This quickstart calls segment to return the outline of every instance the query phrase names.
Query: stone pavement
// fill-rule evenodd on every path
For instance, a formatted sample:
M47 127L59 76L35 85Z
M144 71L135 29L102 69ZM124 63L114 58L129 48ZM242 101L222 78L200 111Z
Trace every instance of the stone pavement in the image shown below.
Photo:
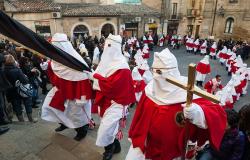
M95 140L97 132L97 128L93 130L89 131L87 137L79 143L73 140L73 138L75 135L75 131L69 129L59 134L54 132L54 130L57 126L57 124L46 122L42 120L35 124L30 124L29 122L25 122L25 124L21 124L14 119L13 123L9 125L11 129L8 133L0 136L0 160L101 160L103 149L95 146ZM174 50L173 52L176 56L179 63L179 68L182 75L187 75L188 64L192 62L196 63L203 57L196 55L185 53L184 48L179 50ZM130 145L127 139L127 131L129 127L131 120L133 116L134 109L132 109L130 114L128 118L127 128L124 132L124 138L121 143L122 145L122 152L114 156L113 160L121 160L125 159L126 154ZM224 68L220 64L217 59L216 61L212 60L211 62L212 70L212 74L207 77L208 80L218 74L222 75L222 84L226 84L230 79L227 74ZM235 110L239 110L242 105L248 103L250 97L249 92L247 96L241 97L240 101L236 103ZM96 116L94 118L97 124L99 124L99 118ZM39 115L40 111L38 108L33 111ZM156 48L155 51L160 51L164 48ZM153 55L149 62L151 65ZM250 59L246 63L250 64Z

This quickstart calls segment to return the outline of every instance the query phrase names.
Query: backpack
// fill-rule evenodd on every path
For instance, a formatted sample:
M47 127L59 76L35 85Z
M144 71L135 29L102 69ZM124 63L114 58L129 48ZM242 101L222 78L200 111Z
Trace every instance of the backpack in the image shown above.
M32 85L28 83L29 84L22 84L18 79L15 83L16 88L17 86L17 91L20 96L24 98L32 97L33 95L33 89Z

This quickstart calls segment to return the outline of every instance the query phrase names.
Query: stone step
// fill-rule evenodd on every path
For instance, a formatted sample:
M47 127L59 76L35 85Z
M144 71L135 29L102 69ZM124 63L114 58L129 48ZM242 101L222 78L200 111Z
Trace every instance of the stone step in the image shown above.
M60 146L54 143L52 143L49 145L43 150L39 153L37 155L40 159L45 160L79 160L78 158L73 155L73 154L68 151L64 149Z
M51 144L49 145L43 150L39 153L38 152L38 157L39 157L43 160L53 160L57 159L64 160L64 159L71 160L98 160L102 159L102 156L103 148L100 148L95 145L95 139L91 136L86 136L82 141L78 142L71 138L60 134L56 134L52 136L51 140Z

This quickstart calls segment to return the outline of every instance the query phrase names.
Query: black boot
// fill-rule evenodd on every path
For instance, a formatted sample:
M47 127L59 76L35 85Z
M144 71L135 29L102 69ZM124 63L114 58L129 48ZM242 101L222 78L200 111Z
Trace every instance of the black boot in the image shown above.
M77 128L75 129L77 133L77 135L73 138L77 141L79 141L86 137L88 131L89 125L88 124L79 128Z
M115 139L114 142L115 147L114 154L122 152L121 151L121 146L119 140Z
M105 152L103 154L103 160L111 160L113 156L113 154L115 150L115 144L113 143L109 145L105 147L104 146Z
M200 86L203 87L203 81L200 81Z
M59 127L55 129L56 132L60 132L68 128L68 127L63 124L61 124L61 122Z
M0 135L1 135L9 131L9 127L0 127Z
M198 82L197 80L196 85L199 86L199 81Z

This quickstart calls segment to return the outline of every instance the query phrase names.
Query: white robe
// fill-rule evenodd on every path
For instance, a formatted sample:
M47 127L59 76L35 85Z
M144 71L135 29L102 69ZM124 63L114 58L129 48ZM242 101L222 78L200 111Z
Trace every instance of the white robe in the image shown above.
M93 62L91 63L95 64L99 64L99 60L100 52L98 47L97 47L94 49Z
M207 74L203 74L199 72L196 72L196 81L200 81L204 82Z
M121 104L115 103L113 100L112 103L110 107L106 110L101 121L98 131L97 136L96 145L100 147L104 147L109 145L109 144L113 143L119 128L119 122L122 117L123 119L124 109L125 111L127 110L127 106L122 106Z
M68 127L69 128L78 128L83 126L89 123L89 121L91 118L91 100L67 100L64 105L65 107L65 112L61 111L49 106L50 103L58 88L54 87L49 91L49 92L46 97L44 103L42 107L42 113L41 118L44 120L52 122L61 123Z

